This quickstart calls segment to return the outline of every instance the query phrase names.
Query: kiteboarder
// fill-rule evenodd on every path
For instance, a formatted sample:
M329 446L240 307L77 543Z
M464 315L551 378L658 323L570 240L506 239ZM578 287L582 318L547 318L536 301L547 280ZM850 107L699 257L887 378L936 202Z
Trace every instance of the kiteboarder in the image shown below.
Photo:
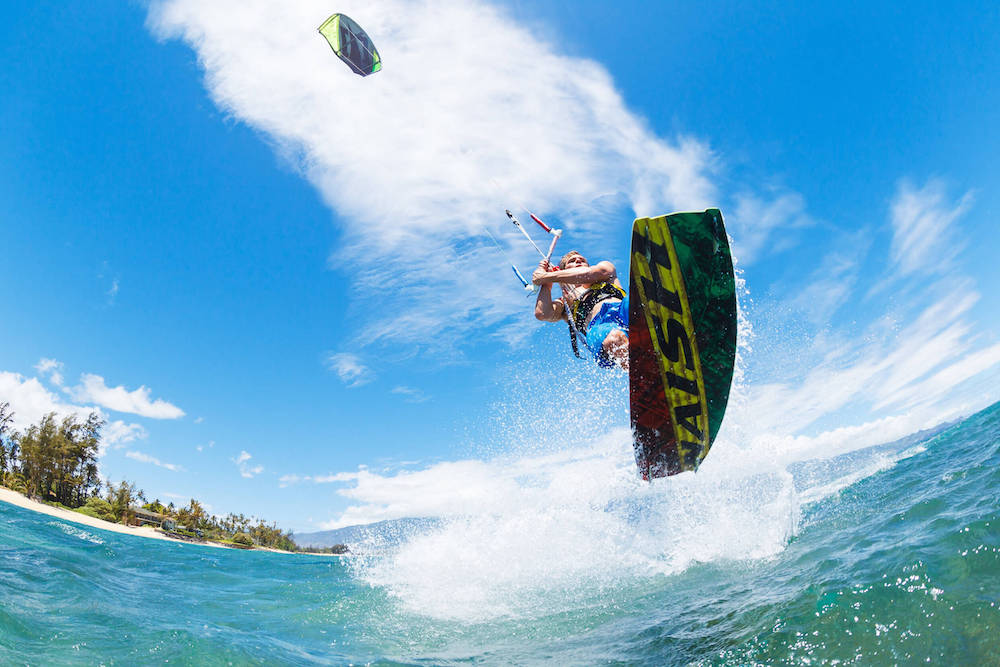
M611 368L617 366L627 371L629 360L628 333L629 319L627 294L619 282L614 264L609 261L603 261L591 266L583 255L576 251L570 251L562 257L557 268L552 267L546 259L542 261L532 275L532 282L540 287L535 304L535 316L539 321L554 322L564 319L568 321L573 352L579 357L578 337L591 352L599 366ZM563 293L561 298L553 299L551 286L558 282Z

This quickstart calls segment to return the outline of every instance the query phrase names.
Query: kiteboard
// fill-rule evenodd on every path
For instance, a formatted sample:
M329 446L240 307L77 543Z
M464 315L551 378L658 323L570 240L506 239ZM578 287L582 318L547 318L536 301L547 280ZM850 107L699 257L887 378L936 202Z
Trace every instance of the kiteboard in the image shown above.
M737 324L734 272L730 250L721 212L715 208L700 212L688 212L634 220L630 256L629 352L630 410L636 462L644 480L696 470L709 451L721 425L726 410L735 363Z

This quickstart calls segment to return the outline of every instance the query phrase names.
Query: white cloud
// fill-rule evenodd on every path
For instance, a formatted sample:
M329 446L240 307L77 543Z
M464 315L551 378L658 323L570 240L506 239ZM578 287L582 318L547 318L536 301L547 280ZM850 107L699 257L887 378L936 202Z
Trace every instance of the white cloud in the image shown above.
M951 261L962 246L948 230L968 209L972 201L972 192L967 192L958 202L949 202L944 184L938 180L930 180L919 190L907 181L900 182L896 195L891 205L891 220L894 233L892 244L892 258L903 274L920 273L938 273L950 268Z
M63 364L55 359L43 358L35 365L35 369L40 373L44 374L52 370L61 369Z
M37 378L27 378L17 373L0 371L0 402L9 402L14 415L16 428L21 429L39 422L45 414L54 412L60 415L75 415L84 420L96 408L69 404L62 402L57 395L45 388Z
M236 465L242 477L247 478L251 478L263 472L264 468L262 465L251 466L249 462L253 457L243 449L238 456L232 459Z
M183 467L179 465L163 462L152 456L139 451L129 450L131 451L126 452L126 457L138 461L155 465L175 472L183 471Z
M371 382L375 377L373 371L361 362L360 358L356 355L348 353L332 353L326 359L326 366L331 370L349 387L357 387Z
M342 482L354 480L357 473L343 473L335 473L313 476L311 480L318 484ZM363 466L359 468L362 472L367 469ZM310 479L309 476L304 479Z
M103 431L103 437L106 442L111 445L129 442L139 439L144 439L148 437L148 433L141 425L133 423L127 424L123 421L118 420L107 423Z
M403 396L405 401L409 403L422 403L427 401L431 398L420 390L415 388L404 386L396 386L391 391L391 393Z
M49 381L56 386L61 386L63 383L63 378L61 371L63 367L63 363L53 359L47 358L43 358L35 365L35 369L43 376L48 375Z
M287 474L279 477L279 487L284 488L290 485L296 484L300 481L307 480L310 478L308 476L304 478L298 475L294 474Z
M59 417L74 416L83 421L92 413L96 413L106 420L106 414L96 406L76 405L62 402L58 396L44 387L37 378L26 378L20 374L9 372L0 372L0 402L9 402L14 415L16 428L20 430L37 423L48 413L56 413ZM103 457L108 447L146 438L148 434L141 425L117 420L107 422L102 432L99 455ZM39 371L51 373L62 365L50 360L43 360L39 364Z
M279 478L279 483L282 488L291 485L302 483L325 484L347 482L354 481L357 477L358 473L352 472L341 472L339 473L317 474L313 475L287 474ZM360 472L367 471L368 467L362 464L359 468ZM414 462L405 462L398 464L402 466L415 464Z
M139 415L145 417L159 419L175 419L184 416L184 411L163 399L150 400L151 390L144 386L130 392L124 386L108 387L103 377L93 374L82 374L80 384L66 390L74 400L85 402L91 401L111 410Z
M417 11L401 0L376 4L347 0L337 7L362 23L378 45L385 69L364 79L353 74L332 53L315 29L326 16L313 2L274 3L263 0L204 3L193 0L168 0L151 4L148 24L161 37L182 39L197 52L210 94L221 109L267 135L285 157L297 163L344 225L345 246L332 261L354 273L358 299L378 298L374 326L366 323L363 342L394 340L450 349L472 327L494 328L525 307L519 291L511 286L508 266L479 231L481 224L504 225L503 207L515 206L507 197L530 203L539 213L563 213L561 223L575 240L605 232L609 218L593 214L596 200L618 195L643 216L714 204L715 190L709 178L715 160L708 148L690 137L663 138L651 133L645 120L628 111L608 72L595 62L558 53L554 46L500 9L482 2L430 2ZM441 299L443 295L473 289L477 300ZM476 265L480 271L449 270Z

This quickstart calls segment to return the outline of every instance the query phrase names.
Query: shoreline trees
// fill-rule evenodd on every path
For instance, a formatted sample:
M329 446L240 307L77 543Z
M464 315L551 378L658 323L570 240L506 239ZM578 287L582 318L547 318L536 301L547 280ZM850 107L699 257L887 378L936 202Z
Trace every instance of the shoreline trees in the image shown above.
M98 469L100 434L105 422L99 413L93 412L85 420L73 414L59 419L55 413L48 413L36 424L30 426L22 433L14 430L14 415L8 403L0 403L0 485L47 503L59 505L95 518L129 525L134 522L136 507L172 518L189 538L234 543L243 548L262 547L293 551L320 551L300 548L292 539L290 531L282 531L275 523L231 513L222 518L211 515L200 502L192 498L186 507L176 508L172 502L165 507L158 499L148 503L144 492L133 483L122 480L117 485L108 480L101 481Z
M101 429L105 422L97 413L91 413L83 423L74 415L69 415L58 421L54 413L49 413L37 424L31 426L17 438L19 447L19 471L26 481L28 492L46 500L73 507L82 505L101 485L97 465L98 446Z

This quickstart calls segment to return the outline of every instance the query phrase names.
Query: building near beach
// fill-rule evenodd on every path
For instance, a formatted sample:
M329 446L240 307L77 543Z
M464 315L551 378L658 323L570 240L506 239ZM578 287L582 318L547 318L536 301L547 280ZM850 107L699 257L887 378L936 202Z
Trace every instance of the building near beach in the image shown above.
M135 523L140 526L149 525L166 530L176 530L176 521L168 516L148 510L139 508L132 508L131 512L133 513Z

